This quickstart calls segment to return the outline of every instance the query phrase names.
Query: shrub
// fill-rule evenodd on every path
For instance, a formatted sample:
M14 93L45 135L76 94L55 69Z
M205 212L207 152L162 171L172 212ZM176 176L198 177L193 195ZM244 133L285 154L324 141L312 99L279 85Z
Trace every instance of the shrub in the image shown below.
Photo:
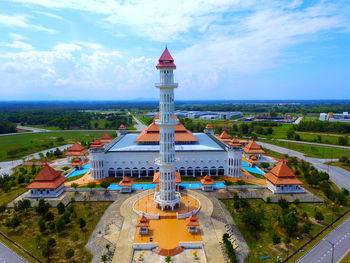
M272 236L273 244L275 244L275 245L280 243L281 241L281 239L279 235L275 232L273 232Z
M261 167L265 169L267 169L268 168L270 164L268 163L261 163Z
M25 209L27 209L31 207L31 203L30 200L26 199L22 199L24 200L19 200L16 204L15 202L14 209L16 211L21 211Z
M344 195L347 196L349 195L349 190L345 188L343 188L341 189Z
M305 223L305 225L304 223L300 229L301 234L302 233L309 234L312 228L312 224L308 219Z
M245 181L243 180L238 180L237 183L239 185L245 185Z
M65 258L68 259L72 258L74 255L74 250L70 248L71 249L66 250L65 254Z
M324 216L321 211L317 210L316 209L315 215L315 219L319 221L324 220Z
M50 238L47 243L47 245L51 247L55 247L56 245L56 240L54 238Z
M80 218L78 219L80 228L84 228L86 225L86 221L82 218Z
M267 197L266 201L267 203L271 203L271 198L269 197Z
M46 224L44 219L42 218L40 218L38 222L39 229L41 233L46 231Z
M45 201L46 200L40 199L38 204L39 205L35 207L35 211L42 216L44 216L48 211L50 207L50 204Z
M79 237L77 233L73 233L75 234L72 234L71 239L71 241L75 242L78 241Z
M57 206L57 209L59 214L63 214L65 211L65 207L63 203L61 202L59 202Z
M283 210L289 207L289 204L287 200L282 198L278 200L278 203L279 205Z
M54 214L51 212L47 212L49 213L46 213L45 217L44 217L46 221L50 221L54 220Z
M299 205L300 204L300 200L299 199L295 199L294 202L295 205Z
M63 231L65 227L65 222L63 218L59 218L61 219L57 220L55 227L56 231L57 232L59 233Z

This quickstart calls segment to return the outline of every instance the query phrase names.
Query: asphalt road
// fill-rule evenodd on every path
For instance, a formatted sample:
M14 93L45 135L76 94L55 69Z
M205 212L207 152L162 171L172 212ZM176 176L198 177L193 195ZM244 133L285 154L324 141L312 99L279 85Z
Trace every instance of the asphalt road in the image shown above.
M144 124L133 115L132 114L133 119L138 123L135 125L134 125L138 132L139 130L140 132L146 129L148 127Z
M0 176L2 176L2 174L12 174L12 168L17 166L21 164L23 162L22 159L18 159L20 160L16 160L10 161L0 162ZM40 158L39 153L43 153L45 156L47 152L54 151L58 148L62 151L66 149L72 145L73 144L68 144L66 145L65 145L49 149L39 152L25 156L26 160L28 159L35 158ZM0 262L1 263L1 260Z
M346 255L350 248L350 218L348 218L331 232L322 240L317 244L302 257L296 263L308 263L312 262L323 263L332 263L332 245L328 242L334 243L334 249L333 262L339 262Z
M0 241L0 263L22 263L26 262L25 260L14 252L4 244Z
M288 154L290 156L294 156L304 160L311 163L316 168L321 171L327 172L329 175L331 180L340 188L346 188L350 190L350 172L347 171L339 167L328 165L324 162L335 161L338 159L325 159L306 157L305 154L292 150L283 147L277 146L263 142L258 143L265 148L284 154Z

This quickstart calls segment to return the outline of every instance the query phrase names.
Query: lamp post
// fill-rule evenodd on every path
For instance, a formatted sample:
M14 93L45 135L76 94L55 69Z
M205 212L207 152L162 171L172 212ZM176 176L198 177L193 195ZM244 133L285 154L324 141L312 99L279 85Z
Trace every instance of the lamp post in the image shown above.
M331 245L332 249L331 263L333 263L334 251L334 245L335 247L334 243L333 243L326 239L322 239L327 242Z

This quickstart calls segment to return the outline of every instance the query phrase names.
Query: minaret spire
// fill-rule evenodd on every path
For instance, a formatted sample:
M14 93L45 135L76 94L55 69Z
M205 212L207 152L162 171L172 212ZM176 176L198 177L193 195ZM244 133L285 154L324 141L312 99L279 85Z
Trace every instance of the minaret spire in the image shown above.
M160 206L162 210L169 208L173 210L176 205L180 205L181 196L179 192L176 192L176 168L175 161L176 163L175 154L175 136L174 127L177 123L174 117L174 90L179 85L173 81L173 70L177 68L174 63L174 60L168 50L166 45L164 52L162 54L156 67L160 73L160 82L154 85L160 90L159 119L155 123L159 126L160 134L159 147L160 145L159 156L155 164L159 166L159 192L155 193L154 198L155 202Z

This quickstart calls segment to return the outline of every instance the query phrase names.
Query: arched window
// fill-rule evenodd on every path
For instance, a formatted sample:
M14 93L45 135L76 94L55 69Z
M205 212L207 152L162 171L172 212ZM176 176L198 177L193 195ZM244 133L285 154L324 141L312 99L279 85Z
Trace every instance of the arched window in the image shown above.
M186 175L186 169L183 167L181 167L180 170L180 175L182 176Z
M220 166L218 169L218 174L220 175L224 175L224 167Z
M115 177L115 172L114 168L109 168L108 173L108 177Z
M125 176L126 176L130 177L131 175L131 169L127 167L126 169L125 167Z
M154 169L155 168L151 167L149 168L148 169L148 176L153 176L154 174Z
M206 176L205 175L209 174L209 170L207 166L206 166L202 168L202 176Z
M147 171L145 167L142 167L140 171L140 176L147 176Z
M215 168L214 166L210 168L210 175L213 175L211 176L216 175L217 175L217 171L216 166Z
M193 176L193 168L192 167L188 167L187 170L187 175L191 176L192 174Z
M116 177L122 177L123 175L123 169L119 167L118 169L117 167Z
M138 168L136 167L135 166L132 170L132 174L133 178L134 176L138 176L139 174Z
M195 170L195 176L201 176L201 168L200 167L196 167Z

